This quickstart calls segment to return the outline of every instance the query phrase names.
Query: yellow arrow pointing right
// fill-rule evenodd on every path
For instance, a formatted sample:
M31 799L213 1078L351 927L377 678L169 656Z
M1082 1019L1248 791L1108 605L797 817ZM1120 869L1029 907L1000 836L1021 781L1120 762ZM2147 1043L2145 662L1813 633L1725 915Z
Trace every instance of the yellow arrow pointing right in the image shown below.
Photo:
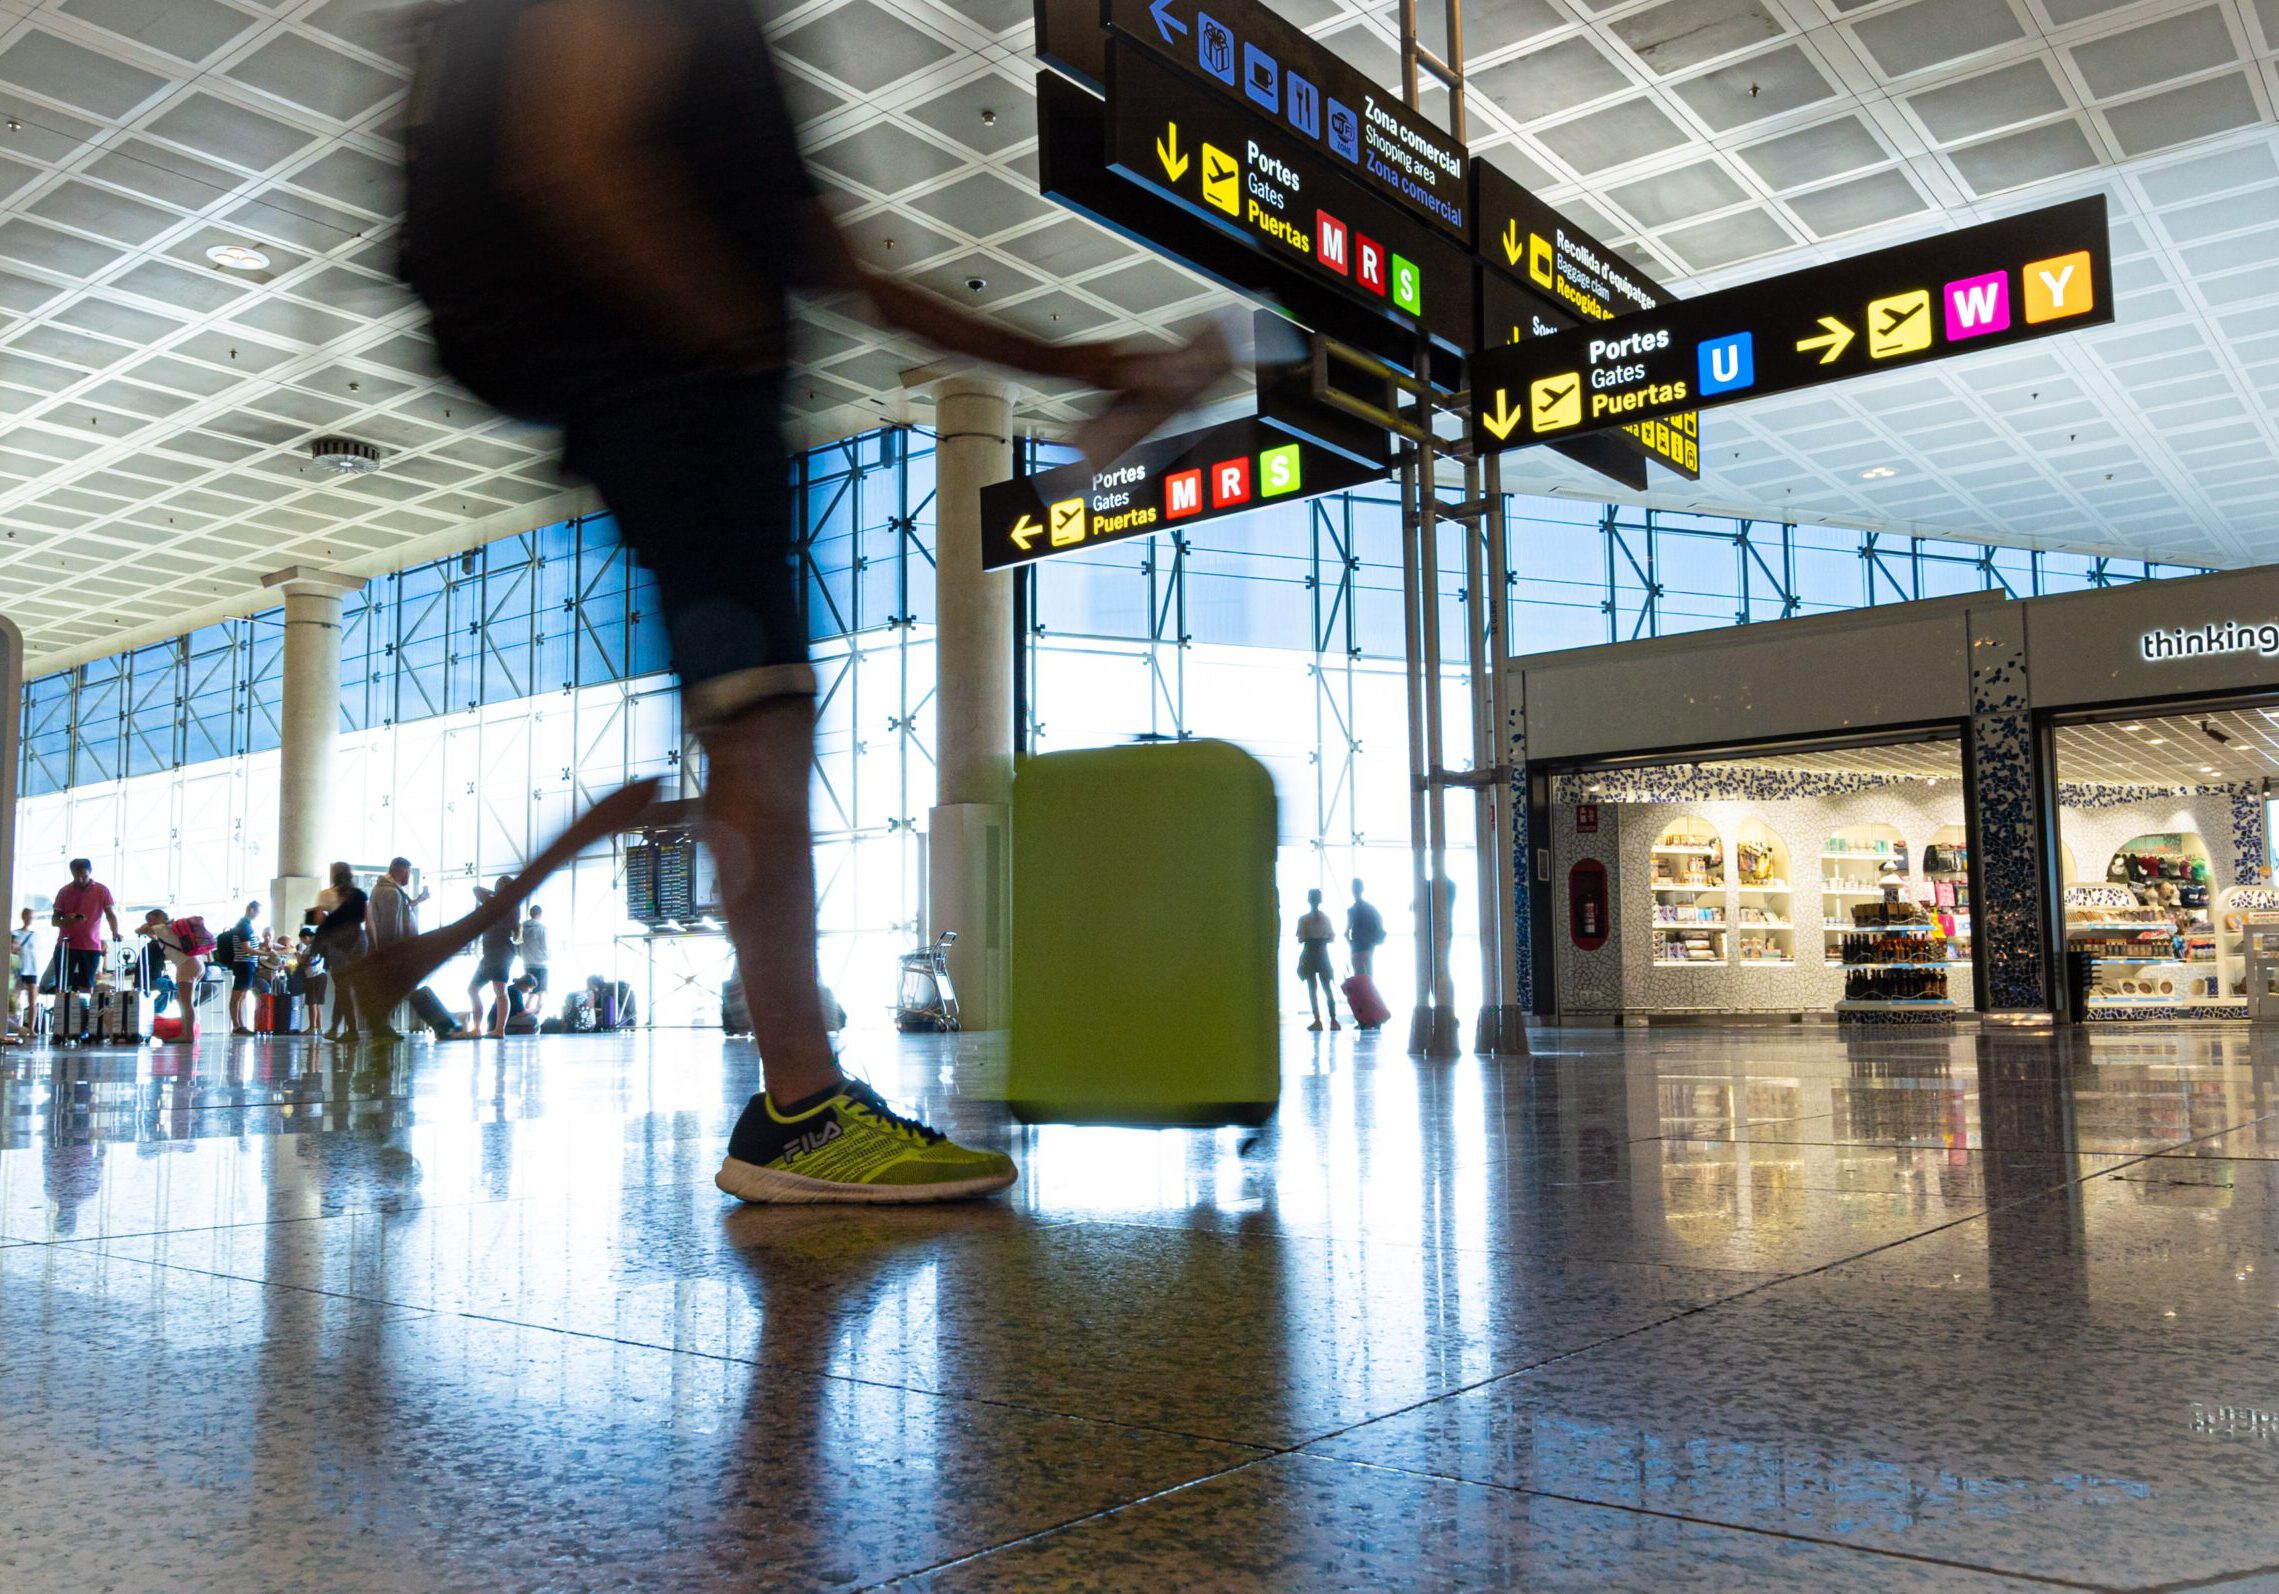
M1024 513L1010 532L1010 536L1016 547L1026 554L1034 539L1044 533L1044 528L1036 523L1029 515Z
M1156 148L1161 162L1170 180L1176 182L1183 178L1191 163L1189 157L1180 153L1178 149L1177 126L1174 122L1167 124L1167 137L1156 141Z
M1499 388L1497 392L1497 404L1495 412L1480 416L1482 425L1499 441L1507 441L1523 416L1523 411L1512 408L1508 390Z
M1508 221L1503 238L1503 243L1507 258L1507 263L1514 266L1518 265L1526 251L1520 240L1516 219Z
M1825 365L1833 363L1842 355L1856 336L1853 330L1833 316L1824 316L1819 319L1819 325L1826 330L1825 335L1799 341L1796 347L1799 353L1808 353L1817 350L1825 350L1819 363Z

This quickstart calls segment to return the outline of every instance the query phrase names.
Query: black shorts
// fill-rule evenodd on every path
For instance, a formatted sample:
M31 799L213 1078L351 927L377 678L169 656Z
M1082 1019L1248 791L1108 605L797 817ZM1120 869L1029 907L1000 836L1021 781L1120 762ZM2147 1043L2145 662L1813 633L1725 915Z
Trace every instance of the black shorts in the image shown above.
M592 483L618 522L622 535L655 578L674 665L682 682L684 720L695 729L723 721L769 698L814 693L806 627L799 608L787 450L782 433L782 375L690 374L588 400L567 418L565 463Z
M533 980L535 992L542 994L548 990L548 966L544 964L530 965L526 963L524 972Z
M257 964L252 961L241 961L230 964L233 992L249 992L254 989Z
M15 986L17 990L36 990L40 976L33 974L24 974L19 972L15 977Z
M512 979L513 954L510 950L504 954L494 955L486 953L481 956L475 980L479 984L506 984Z

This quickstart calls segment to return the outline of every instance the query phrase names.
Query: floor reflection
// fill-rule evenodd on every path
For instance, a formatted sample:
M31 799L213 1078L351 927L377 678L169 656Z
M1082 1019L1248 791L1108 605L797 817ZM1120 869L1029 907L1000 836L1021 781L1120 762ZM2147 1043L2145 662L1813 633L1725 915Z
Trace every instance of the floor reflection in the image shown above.
M776 1587L1444 1587L1464 1585L1941 1587L2189 1583L2279 1563L2264 1501L2279 1480L2279 1381L2266 1350L2279 1310L2279 1042L2242 1029L1851 1037L1828 1029L1545 1032L1526 1061L1411 1060L1378 1036L1291 1034L1282 1111L1263 1131L1150 1132L1009 1124L993 1102L1003 1051L987 1037L854 1036L849 1054L887 1094L1023 1164L1010 1198L972 1209L743 1210L708 1183L758 1066L750 1046L684 1033L385 1049L211 1037L196 1050L7 1051L0 1078L0 1586L15 1588Z

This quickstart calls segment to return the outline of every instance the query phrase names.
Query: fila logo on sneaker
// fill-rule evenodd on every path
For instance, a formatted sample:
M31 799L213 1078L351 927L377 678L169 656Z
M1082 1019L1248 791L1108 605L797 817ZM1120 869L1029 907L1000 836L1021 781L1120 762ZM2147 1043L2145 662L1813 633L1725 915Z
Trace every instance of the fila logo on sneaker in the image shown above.
M793 1138L787 1142L782 1155L787 1163L794 1162L803 1156L819 1151L843 1134L841 1126L834 1118L821 1128Z

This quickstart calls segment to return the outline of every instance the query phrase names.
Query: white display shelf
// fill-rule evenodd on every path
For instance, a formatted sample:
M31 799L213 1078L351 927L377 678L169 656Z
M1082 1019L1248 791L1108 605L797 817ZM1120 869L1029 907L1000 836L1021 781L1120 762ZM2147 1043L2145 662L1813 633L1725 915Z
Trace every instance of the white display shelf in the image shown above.
M2092 923L2070 922L2066 925L2066 935L2088 934L2109 935L2124 934L2137 935L2162 933L2164 928L2161 923L2149 922L2126 922Z
M1741 921L1735 927L1745 931L1792 931L1796 927L1791 921Z
M1730 966L1724 958L1694 960L1654 960L1653 966L1659 968L1680 968L1721 969Z
M1704 933L1723 933L1731 927L1724 921L1686 922L1656 921L1650 927L1654 933L1671 934L1699 932Z
M1825 927L1826 933L1841 934L1929 935L1934 927L1926 924L1899 924L1882 926L1830 925Z
M1823 881L1820 894L1830 896L1880 897L1883 893L1882 888L1874 886L1860 887L1831 884Z
M1710 856L1717 850L1707 845L1696 846L1678 845L1658 845L1650 849L1653 855L1684 856Z
M1738 885L1732 888L1741 893L1766 895L1771 894L1792 894L1794 888L1788 885Z
M1689 885L1656 883L1652 888L1656 894L1721 892L1726 888L1721 884L1693 884Z
M1952 1010L1956 1006L1952 998L1926 998L1922 999L1888 999L1838 1000L1834 1009L1839 1012L1858 1012L1904 1010Z
M1824 861L1858 862L1878 861L1876 862L1897 861L1901 855L1894 853L1827 851L1818 856Z
M1797 966L1795 959L1753 959L1744 957L1736 960L1739 966L1746 968L1793 968Z

